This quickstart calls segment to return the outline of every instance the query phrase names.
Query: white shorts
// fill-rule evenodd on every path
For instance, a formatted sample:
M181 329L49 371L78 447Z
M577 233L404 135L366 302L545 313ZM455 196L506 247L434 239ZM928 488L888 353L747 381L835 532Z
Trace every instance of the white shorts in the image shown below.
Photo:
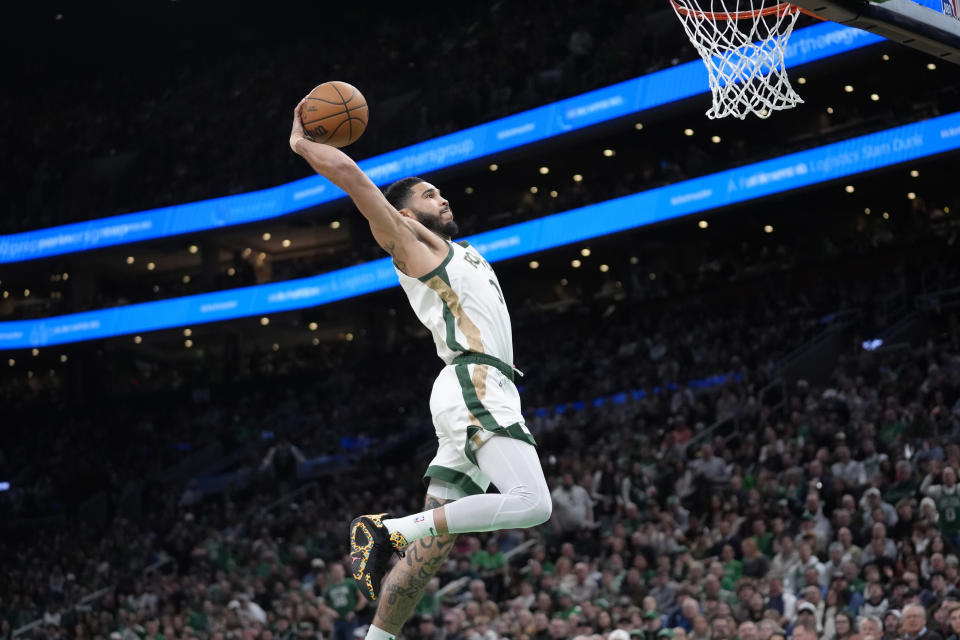
M491 481L477 467L475 451L496 434L511 437L536 445L521 413L520 397L514 382L496 367L485 364L454 364L445 366L434 383L430 401L430 407L438 442L438 450L423 478L428 485L431 478L456 486L467 495L485 493Z

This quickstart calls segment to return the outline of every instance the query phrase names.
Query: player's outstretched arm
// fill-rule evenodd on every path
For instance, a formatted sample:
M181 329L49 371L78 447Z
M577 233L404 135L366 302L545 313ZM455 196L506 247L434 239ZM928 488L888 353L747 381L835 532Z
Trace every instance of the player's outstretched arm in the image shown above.
M326 177L349 196L369 223L375 239L398 263L406 262L417 254L426 250L414 232L383 194L350 157L335 147L314 142L307 138L301 122L301 110L306 100L302 100L295 109L289 143L292 150L305 159L317 173Z

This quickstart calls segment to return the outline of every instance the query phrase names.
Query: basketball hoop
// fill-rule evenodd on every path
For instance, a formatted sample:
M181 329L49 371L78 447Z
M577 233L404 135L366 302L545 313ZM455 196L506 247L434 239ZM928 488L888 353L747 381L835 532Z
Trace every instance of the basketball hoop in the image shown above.
M792 108L803 101L790 85L784 62L784 54L788 39L802 9L789 3L766 0L729 0L732 10L725 0L703 0L710 5L701 8L698 0L670 0L688 36L705 62L714 105L705 114L712 119L733 116L744 120L749 112L766 119L775 111Z

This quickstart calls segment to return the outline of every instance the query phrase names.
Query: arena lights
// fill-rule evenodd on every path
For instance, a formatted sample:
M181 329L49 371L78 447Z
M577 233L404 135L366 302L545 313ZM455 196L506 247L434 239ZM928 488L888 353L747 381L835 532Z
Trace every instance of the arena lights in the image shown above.
M551 190L549 194L551 198L557 198L559 194L558 191L554 190Z
M849 93L850 93L854 92L854 88L853 86L848 84L843 87L844 92Z
M199 249L197 245L191 244L188 248L188 252L191 254L195 254L198 253Z
M691 128L685 128L683 132L685 136L689 137L694 135L694 130Z
M185 275L183 276L182 276L181 280L183 284L188 284L192 281L190 275Z
M538 187L536 186L532 186L531 188L530 186L529 192L532 194L537 194L538 192Z
M912 192L908 192L907 194L907 198L910 200L913 200L917 198L916 193Z
M707 229L709 225L708 221L704 220L699 220L697 224L700 229Z
M845 185L844 189L846 193L850 194L855 192L855 187L852 185Z
M763 231L768 234L773 233L774 229L773 225L768 224L763 227Z
M560 282L561 286L567 286L568 284L568 280L565 278L561 278Z
M930 62L926 64L926 69L932 71L936 69L936 67L935 63L931 62Z
M136 344L141 344L142 342L142 338L140 335L136 335L135 337L134 335L133 342Z
M310 322L308 325L308 329L311 331L316 331L318 328L318 323L316 322Z
M24 297L29 297L31 293L31 292L29 289L25 289L24 292Z
M648 276L648 279L652 281L656 280L657 276L656 273L652 272L650 272Z
M318 346L320 343L320 342L319 338L315 337L312 339L312 343L314 346Z
M59 358L60 362L63 363L67 362L68 358L69 357L65 354L61 354Z
M193 347L194 343L191 339L186 339L184 342L184 346L188 349Z
M273 343L271 346L272 351L277 352L279 351L280 347L278 343Z
M711 141L714 143L720 143L721 141L721 137L718 135L714 135L711 137Z
M607 149L603 149L602 154L605 157L613 157L616 153L614 149L609 148L605 148Z
M498 164L494 163L491 163L488 167L489 171L494 172L496 172L499 168Z
M349 342L352 342L354 339L354 334L350 332L349 332L344 335L344 339Z
M631 256L630 259L630 263L633 265L635 265L639 263L639 258L636 256Z
M581 246L593 239L670 220L676 220L789 191L832 182L893 165L902 165L905 173L920 159L960 149L960 111L702 176L465 237L490 263L533 255L564 245ZM37 319L0 321L0 351L90 340L271 314L314 307L398 286L397 275L388 257L308 277ZM865 149L870 153L851 154L849 149Z
M864 214L866 215L870 215L871 213L871 208L867 207L864 210Z
M134 264L135 260L134 256L127 256L126 260L126 264L130 265Z
M879 101L880 97L877 93L872 93L870 96L870 100L875 102L878 101Z
M889 220L890 219L890 215L888 212L884 212L881 217L885 220Z
M643 130L644 126L642 122L638 122L634 124L635 131L636 130Z
M184 328L183 333L184 337L190 337L192 334L192 329L188 328Z
M709 92L707 73L700 59L696 59L665 69L402 148L360 161L360 166L381 186L414 172L420 175L483 158L622 117L638 118L644 111ZM267 189L67 225L9 235L0 235L0 263L30 260L56 255L273 219L343 197L343 193L318 175ZM790 68L885 41L881 36L837 24L825 22L793 31L784 61Z
M589 257L591 254L591 249L587 247L583 247L580 252L581 256L585 257Z
M260 318L260 322L261 326L268 326L270 322L270 318L265 316Z
M572 178L574 182L578 183L582 182L583 178L584 177L580 174L573 174Z
M470 186L467 186L464 191L466 193L464 194L470 195L474 193L474 188Z
M272 238L272 234L270 232L266 232L261 235L263 241L268 241Z
M14 358L10 358L9 360L8 358L8 366L10 367L14 367L16 363L16 361Z
M529 268L535 270L539 268L540 264L537 260L533 260L528 263Z
M287 239L283 239L281 242L282 247L286 248L290 247L292 243L291 240Z
M797 78L797 83L801 85L807 84L806 83L807 81L805 77L801 76Z
M826 109L826 113L831 114L831 115L834 114L835 111L834 111L833 107L827 107Z
M915 169L910 171L910 176L914 178L919 177L919 171Z
M333 220L335 221L331 221L330 225L329 225L331 229L335 230L340 228L341 224L339 220Z
M645 111L710 91L706 71L701 60L693 60L662 70L399 149L359 162L377 184L384 185L413 172L422 174L483 158L492 158L496 154L622 117L636 118ZM0 237L0 262L22 261L62 254L267 220L341 198L344 193L317 175L290 183L248 193L160 208ZM884 41L880 36L832 23L823 23L797 30L792 34L784 62L791 68Z
M548 175L550 171L548 167L546 166L541 166L539 169L539 173L542 175Z
M36 348L35 348L31 350L31 352L32 356L36 357L37 356L40 354L40 350Z
M226 274L231 277L235 276L236 275L236 271L235 267L231 266L226 270Z
M608 272L610 268L609 265L605 264L601 264L600 266L599 264L599 270L604 273Z
M241 254L242 258L248 258L252 253L252 249L248 247L244 248Z
M881 57L883 61L888 61L890 60L890 56L887 54L883 54Z
M152 261L147 263L146 267L148 271L152 271L156 269L156 264Z
M582 262L578 259L575 259L571 261L571 266L574 268L578 268L582 266Z

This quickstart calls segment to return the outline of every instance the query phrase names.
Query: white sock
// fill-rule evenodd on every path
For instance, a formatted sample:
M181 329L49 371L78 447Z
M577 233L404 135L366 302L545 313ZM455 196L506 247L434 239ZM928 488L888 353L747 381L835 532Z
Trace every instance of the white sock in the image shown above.
M399 518L385 519L382 521L390 533L399 533L409 543L421 538L431 536L437 536L438 534L435 527L433 509Z
M385 631L372 624L371 623L364 639L369 640L395 640L396 636Z

